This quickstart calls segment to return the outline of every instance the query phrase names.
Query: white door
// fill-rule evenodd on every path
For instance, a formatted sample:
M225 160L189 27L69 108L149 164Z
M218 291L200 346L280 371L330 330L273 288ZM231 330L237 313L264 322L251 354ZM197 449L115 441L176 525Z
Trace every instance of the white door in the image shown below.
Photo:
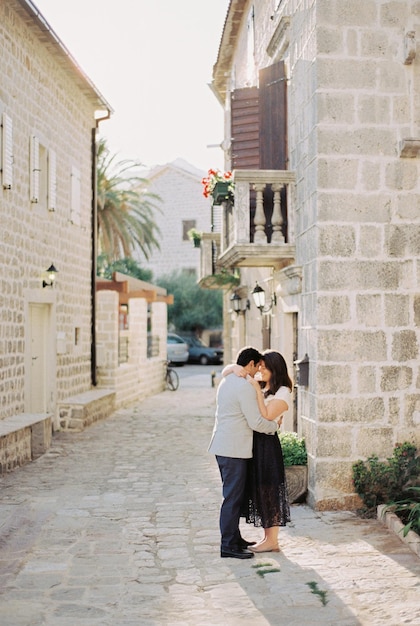
M47 392L47 336L49 316L49 305L38 303L31 303L29 308L30 316L30 376L29 393L30 395L28 405L30 413L46 413L48 409Z

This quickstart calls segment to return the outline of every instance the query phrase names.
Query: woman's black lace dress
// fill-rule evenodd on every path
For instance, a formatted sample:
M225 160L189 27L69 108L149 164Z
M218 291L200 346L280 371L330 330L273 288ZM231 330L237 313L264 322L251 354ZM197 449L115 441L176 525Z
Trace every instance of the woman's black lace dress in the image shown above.
M269 528L275 526L284 526L291 521L282 451L278 434L270 435L254 432L253 437L253 458L249 460L246 492L244 506L244 516L247 523L252 523L257 527Z

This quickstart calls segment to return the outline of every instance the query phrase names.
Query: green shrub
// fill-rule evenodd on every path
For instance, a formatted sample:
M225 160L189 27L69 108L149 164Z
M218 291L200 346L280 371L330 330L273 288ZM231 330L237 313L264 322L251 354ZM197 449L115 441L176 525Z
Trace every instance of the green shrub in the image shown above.
M279 437L283 454L284 466L301 465L307 465L307 452L304 438L298 437L297 433L291 432L280 432Z
M376 509L377 505L400 500L407 496L407 490L420 479L420 457L416 457L416 448L413 444L407 442L395 445L393 456L384 461L379 461L378 456L371 456L365 461L359 461L353 464L353 480L356 491L363 501L365 506L369 510Z
M420 536L420 487L409 487L407 491L409 495L405 499L387 504L383 511L383 515L388 511L394 512L400 519L404 525L403 529L403 536L405 537L411 529Z

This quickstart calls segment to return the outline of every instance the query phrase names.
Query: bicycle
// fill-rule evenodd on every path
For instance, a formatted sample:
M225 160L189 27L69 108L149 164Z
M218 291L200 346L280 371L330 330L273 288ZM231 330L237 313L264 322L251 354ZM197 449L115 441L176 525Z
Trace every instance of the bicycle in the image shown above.
M178 374L174 369L170 367L170 362L166 360L165 380L166 384L166 388L172 391L174 391L178 389L179 385L179 378Z

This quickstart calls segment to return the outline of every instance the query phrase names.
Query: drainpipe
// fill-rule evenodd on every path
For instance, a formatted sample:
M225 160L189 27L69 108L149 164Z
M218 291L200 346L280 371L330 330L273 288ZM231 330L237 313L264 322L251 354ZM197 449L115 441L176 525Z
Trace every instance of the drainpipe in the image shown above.
M92 169L91 173L92 193L92 205L91 216L92 214L91 235L92 239L91 244L92 255L91 262L91 382L93 386L97 386L97 356L96 333L96 285L97 263L97 253L98 249L97 238L97 159L96 132L100 121L108 120L111 115L111 110L107 110L107 115L96 119L96 126L92 128L91 137L91 163Z
M93 386L97 386L97 373L96 344L96 284L97 262L97 161L96 138L96 131L97 127L92 129L91 140L91 156L92 170L91 174L92 188L92 213L91 235L92 239L91 244L92 255L91 262L91 382Z

